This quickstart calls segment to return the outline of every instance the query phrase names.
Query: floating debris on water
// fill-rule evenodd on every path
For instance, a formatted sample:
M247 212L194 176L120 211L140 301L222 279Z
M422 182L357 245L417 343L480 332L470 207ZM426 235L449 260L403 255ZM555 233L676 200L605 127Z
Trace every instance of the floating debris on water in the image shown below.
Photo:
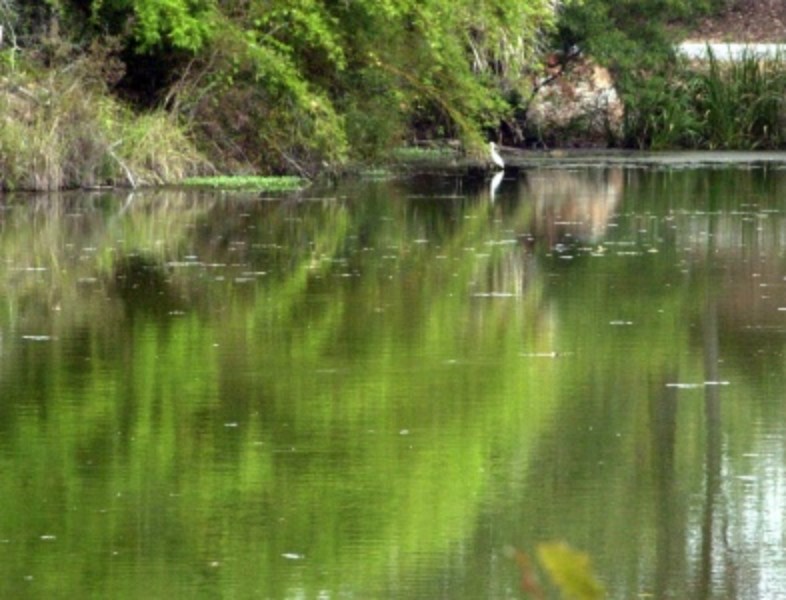
M503 298L516 297L520 294L509 292L479 292L473 294L473 297L494 298Z
M486 241L484 245L491 246L514 245L518 243L518 240L514 238L509 239L493 240Z
M302 554L296 553L285 553L281 554L282 557L288 560L302 560L306 557Z
M186 262L182 261L171 261L166 263L166 266L170 268L190 268L204 266L203 263L191 261Z
M730 385L730 381L706 381L699 383L681 383L679 382L667 383L666 386L667 387L682 389L697 389L705 387L720 386L725 386Z

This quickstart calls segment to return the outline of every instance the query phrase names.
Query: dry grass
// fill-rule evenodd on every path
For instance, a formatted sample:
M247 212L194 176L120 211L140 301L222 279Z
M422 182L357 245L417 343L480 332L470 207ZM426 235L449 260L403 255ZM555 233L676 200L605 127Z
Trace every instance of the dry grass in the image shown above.
M186 176L204 173L209 166L184 131L171 116L162 111L138 115L110 96L103 85L91 77L86 61L58 70L41 73L31 69L0 72L0 190L51 190L109 185L139 186L175 182Z

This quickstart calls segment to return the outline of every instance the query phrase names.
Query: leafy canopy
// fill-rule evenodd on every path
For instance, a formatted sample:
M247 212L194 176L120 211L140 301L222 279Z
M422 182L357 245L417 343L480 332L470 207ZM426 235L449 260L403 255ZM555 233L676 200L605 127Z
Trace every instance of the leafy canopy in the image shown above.
M244 0L32 0L42 8L38 17L42 23L53 15L83 27L68 27L69 32L81 31L82 42L110 37L121 45L120 53L127 66L125 81L144 88L133 96L147 96L151 103L176 95L176 103L218 149L242 162L272 164L274 170L308 169L314 165L340 162L350 155L367 156L401 142L413 134L434 137L459 137L470 150L481 148L485 131L496 129L511 107L504 100L511 89L522 84L524 73L535 61L544 33L554 26L556 0ZM152 66L158 69L153 85L145 75Z
M91 16L96 25L106 28L111 31L123 31L130 24L135 46L141 51L148 51L165 46L194 52L204 48L211 36L211 30L214 23L215 6L211 0L93 0L91 4Z

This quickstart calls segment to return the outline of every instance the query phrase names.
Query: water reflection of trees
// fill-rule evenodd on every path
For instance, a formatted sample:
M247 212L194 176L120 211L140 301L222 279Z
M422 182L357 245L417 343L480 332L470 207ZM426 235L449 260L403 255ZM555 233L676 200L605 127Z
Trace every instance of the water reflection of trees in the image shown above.
M661 597L684 595L699 597L754 595L756 587L770 589L784 578L772 560L759 558L750 544L757 530L772 533L758 521L783 503L772 502L783 471L782 453L754 434L762 420L779 419L762 381L784 378L781 297L786 220L781 199L772 192L783 187L783 175L734 170L730 172L626 173L615 215L602 221L613 224L597 242L608 249L601 257L580 263L543 295L557 315L558 345L578 351L569 375L580 380L563 382L561 396L574 400L563 405L554 436L544 435L523 488L529 496L517 523L523 540L537 530L568 539L602 557L613 547L617 558L627 545L631 555L651 557L652 571L610 563L601 567L612 587L623 595L645 592ZM542 228L549 247L565 242L565 226L579 227L586 217L564 222L559 206L551 209ZM606 346L603 340L616 334L609 326L609 322L631 323L624 352ZM704 396L703 407L692 400L701 392ZM535 515L527 512L533 505L543 509ZM647 398L645 413L636 398ZM629 380L631 372L649 381ZM580 356L590 346L591 359ZM778 473L772 481L764 473Z
M163 575L145 581L154 590L170 589L169 565L202 565L218 546L233 554L222 574L221 590L263 589L276 598L296 589L322 590L323 577L301 581L280 567L281 555L305 544L310 558L332 573L351 573L358 589L385 580L388 572L432 569L418 557L437 554L467 535L486 484L490 441L504 449L514 434L520 449L526 442L507 421L526 421L534 431L553 405L549 400L523 408L514 399L530 394L531 378L506 381L485 374L518 369L516 349L533 343L533 307L520 301L474 302L476 280L505 256L482 202L470 199L445 218L442 206L426 207L372 188L357 205L341 200L270 202L189 198L181 204L109 199L102 205L76 203L68 209L79 222L79 232L70 230L62 208L21 211L10 217L0 242L10 255L43 268L23 286L12 267L2 273L6 301L18 310L7 312L0 381L3 396L2 425L8 433L4 455L5 525L28 535L41 520L56 528L64 543L37 560L32 572L42 579L65 552L102 564L94 549L149 547L141 561ZM81 520L64 518L67 497L92 516L116 491L123 491L104 527L75 535ZM25 298L45 297L50 287L57 290L57 309L22 308ZM28 551L18 547L4 567L20 582ZM59 494L53 494L47 464L56 451L60 457ZM25 321L47 338L34 347L17 334ZM79 568L60 570L60 589L76 589ZM150 535L152 529L178 541L165 553ZM231 505L231 521L217 528L214 515ZM418 442L408 446L401 431L415 426ZM27 474L24 487L10 477L15 468ZM353 506L351 528L343 518L346 506ZM391 546L401 558L388 565ZM337 526L314 529L315 521Z
M394 523L412 534L405 553L450 553L451 589L503 593L510 580L494 548L554 534L594 553L612 589L665 595L688 588L697 597L744 589L744 565L729 545L752 546L756 515L738 512L751 495L727 474L744 473L743 452L760 451L775 483L756 483L770 497L783 469L775 449L752 449L756 422L780 416L777 405L741 400L767 385L753 365L781 381L783 369L776 347L764 368L751 349L781 336L778 309L784 217L752 174L735 183L760 204L741 208L736 198L717 199L731 180L723 174L540 171L503 181L494 200L447 178L436 197L425 197L408 183L356 184L315 200L264 201L248 198L94 198L16 208L2 213L4 330L0 385L22 376L34 393L24 400L51 414L57 397L84 407L69 420L39 424L46 431L78 431L82 441L67 441L66 461L89 456L92 448L115 448L114 460L143 480L171 486L176 471L183 500L169 510L190 526L177 534L204 553L211 536L233 533L222 540L249 555L268 556L262 568L247 559L237 568L273 576L283 542L313 535L313 521L331 519L337 534L314 543L328 566L355 569L357 554L331 555L328 547L354 543L342 531L342 504L356 506L353 531L373 538L397 511L412 516ZM190 510L190 504L225 487L234 489L239 522L215 533L215 524ZM244 539L243 529L280 504L288 524L278 541ZM124 530L135 517L162 524L155 499L139 488L137 513L119 510L114 526ZM47 347L20 343L21 332L53 334L64 341L55 351L69 357L59 372ZM367 572L384 579L386 551L354 544ZM62 448L53 442L30 460L34 488L45 493L47 455ZM38 431L5 401L0 411L4 431ZM422 447L402 453L399 434L416 419ZM190 470L191 460L212 455L222 468L202 475ZM735 384L688 391L668 384L726 379ZM497 580L461 585L461 570L472 566ZM557 269L551 255L560 243L578 258ZM128 311L162 296L172 299L160 312ZM456 550L476 526L477 554ZM370 423L382 423L396 435L370 437ZM109 487L122 485L124 474L106 466ZM315 431L303 454L283 452ZM433 575L439 566L410 562L405 567ZM287 498L276 493L275 477L286 479ZM275 583L282 594L292 582L281 574ZM315 488L326 502L315 512L312 501ZM435 372L423 368L434 355L442 361ZM403 484L390 498L385 492L392 479ZM68 491L79 498L82 484L69 480ZM634 325L616 330L608 324L621 319ZM233 423L249 433L231 438ZM624 346L608 343L612 336L625 336ZM419 542L417 531L442 543ZM294 385L307 401L292 401ZM129 436L113 442L117 430Z

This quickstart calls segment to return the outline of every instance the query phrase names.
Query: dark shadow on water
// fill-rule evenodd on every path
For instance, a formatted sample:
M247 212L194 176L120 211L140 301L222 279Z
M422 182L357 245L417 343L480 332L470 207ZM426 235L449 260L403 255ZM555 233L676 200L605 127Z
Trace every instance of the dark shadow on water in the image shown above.
M160 317L165 317L177 308L177 303L167 275L166 267L155 259L141 254L130 254L119 259L114 267L113 280L113 288L115 292L123 301L127 314L131 319L136 313Z

